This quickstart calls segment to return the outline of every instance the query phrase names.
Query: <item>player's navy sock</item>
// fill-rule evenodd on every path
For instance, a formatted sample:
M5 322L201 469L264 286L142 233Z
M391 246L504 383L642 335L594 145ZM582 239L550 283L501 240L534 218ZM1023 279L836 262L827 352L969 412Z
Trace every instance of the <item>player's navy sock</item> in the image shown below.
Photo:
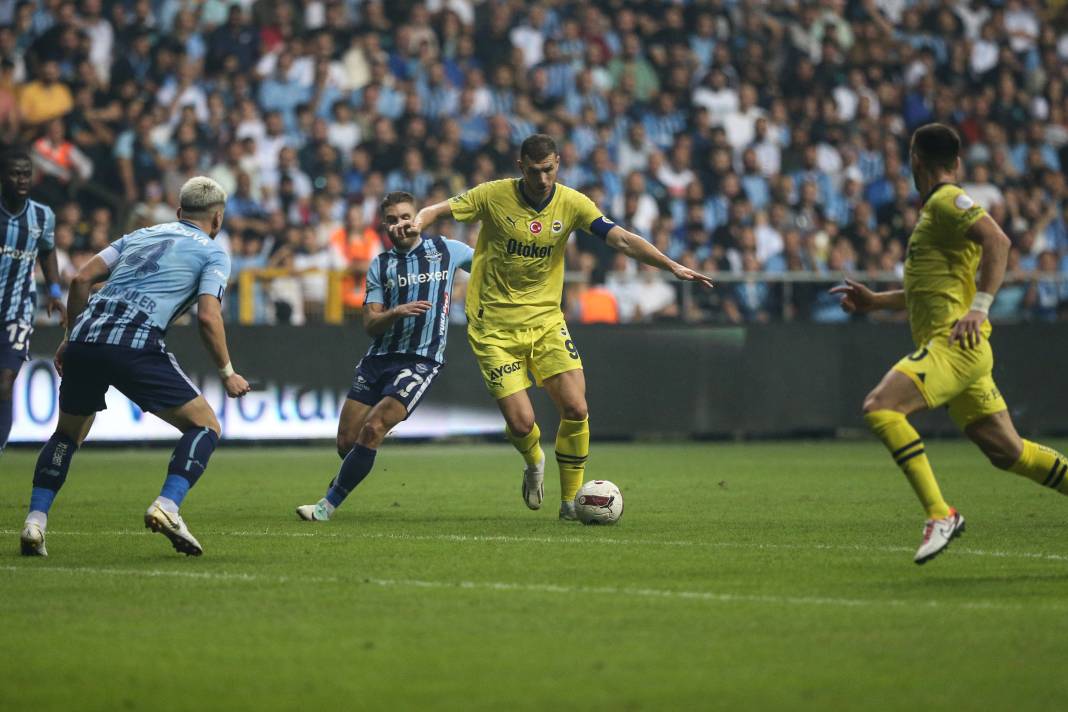
M160 497L169 499L180 506L190 488L194 486L205 470L209 460L218 443L219 437L212 429L205 427L185 431L175 449L169 464L168 475L160 492Z
M366 477L372 469L377 451L357 444L353 448L345 458L337 475L324 498L334 507L339 506L344 500Z
M30 512L38 511L47 514L55 498L66 479L71 460L78 445L64 434L54 433L42 449L38 458L34 474L30 505Z
M2 453L7 443L12 426L13 418L13 399L0 399L0 453Z

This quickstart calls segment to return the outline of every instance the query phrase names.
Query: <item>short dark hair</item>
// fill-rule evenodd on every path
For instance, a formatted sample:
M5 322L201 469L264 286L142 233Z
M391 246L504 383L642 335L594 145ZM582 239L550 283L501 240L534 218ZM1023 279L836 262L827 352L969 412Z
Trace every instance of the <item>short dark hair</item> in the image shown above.
M950 170L954 169L961 150L961 139L957 132L949 126L939 123L931 123L918 128L914 133L912 139L912 151L916 153L922 162L928 165Z
M386 194L383 198L380 205L380 211L383 215L387 208L391 206L406 202L411 203L414 207L416 204L415 197L410 193L406 191L393 191Z
M32 163L29 151L22 147L13 147L5 150L0 154L0 168L7 168L12 163L19 160L24 160Z
M539 161L543 160L551 155L558 153L556 142L552 137L546 134L533 134L525 139L522 143L520 149L520 158L528 158L534 161Z

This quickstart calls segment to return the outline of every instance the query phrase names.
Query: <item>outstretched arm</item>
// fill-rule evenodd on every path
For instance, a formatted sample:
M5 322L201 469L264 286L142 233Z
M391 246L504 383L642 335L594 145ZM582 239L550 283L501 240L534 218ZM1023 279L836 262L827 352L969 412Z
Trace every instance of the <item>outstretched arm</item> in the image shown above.
M420 233L435 222L441 217L447 214L451 216L452 212L450 202L446 200L435 204L423 207L416 215L412 222L410 229Z
M607 232L605 236L606 243L614 249L640 262L672 273L676 278L686 281L694 281L710 288L714 285L709 277L686 267L669 258L653 245L640 236L617 225L613 225Z
M900 311L906 308L905 294L903 290L895 290L879 292L875 292L864 285L846 278L844 286L836 286L829 290L831 294L842 295L841 305L843 310L849 313L865 313L873 311L884 310Z
M227 346L220 301L218 297L208 294L201 294L198 298L197 319L201 339L212 358L218 370L227 394L234 398L242 396L251 391L247 381L233 370Z
M1011 242L997 223L991 217L984 215L967 230L966 237L982 247L982 254L977 282L977 291L969 310L954 326L949 338L951 346L957 341L965 348L973 348L979 344L981 339L981 326L986 319L992 302L1004 279Z

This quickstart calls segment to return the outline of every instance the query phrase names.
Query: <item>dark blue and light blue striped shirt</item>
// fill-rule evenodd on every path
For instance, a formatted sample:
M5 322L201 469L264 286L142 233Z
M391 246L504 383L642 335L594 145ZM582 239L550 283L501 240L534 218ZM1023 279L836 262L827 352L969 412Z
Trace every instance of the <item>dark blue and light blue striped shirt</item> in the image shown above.
M180 221L162 224L138 230L113 243L98 254L112 270L105 286L91 297L85 309L78 317L70 333L71 342L110 344L138 349L165 349L163 337L170 324L191 307L200 295L212 295L222 300L229 279L231 264L229 256L210 236L193 223Z
M398 252L396 248L382 253L371 263L367 278L366 304L378 303L389 309L401 304L419 300L431 301L432 309L421 315L397 320L382 334L375 338L367 353L368 356L404 353L422 356L444 364L451 293L454 274L457 269L470 270L474 250L463 243L441 237L424 237L421 243L407 253Z
M49 252L54 249L55 215L50 208L34 200L28 200L22 210L16 214L11 214L0 202L0 324L15 322L32 324L36 305L36 289L34 281L35 265L39 252Z

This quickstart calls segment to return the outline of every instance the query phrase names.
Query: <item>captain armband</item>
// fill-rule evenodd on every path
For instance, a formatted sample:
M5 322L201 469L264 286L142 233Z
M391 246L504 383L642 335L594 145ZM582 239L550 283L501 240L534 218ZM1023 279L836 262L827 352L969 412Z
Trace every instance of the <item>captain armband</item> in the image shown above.
M592 222L590 226L590 231L603 240L607 239L608 233L615 225L615 223L607 217L601 216Z

